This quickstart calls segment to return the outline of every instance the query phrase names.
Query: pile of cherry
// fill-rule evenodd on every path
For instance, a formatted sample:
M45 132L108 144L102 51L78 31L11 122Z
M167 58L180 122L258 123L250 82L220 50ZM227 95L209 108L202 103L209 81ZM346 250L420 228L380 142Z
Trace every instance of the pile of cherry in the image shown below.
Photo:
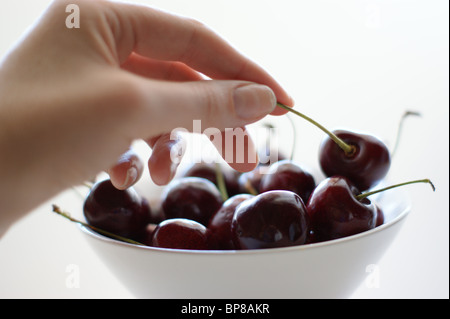
M176 178L164 189L157 212L153 211L148 202L132 188L125 190L117 190L108 179L94 184L84 202L84 215L89 226L109 236L144 245L163 248L209 250L229 250L274 248L315 243L349 236L370 230L384 223L382 208L368 197L373 194L391 188L417 182L428 182L433 186L429 180L417 180L373 191L374 186L384 179L390 168L391 154L385 144L374 136L341 130L331 132L321 128L328 134L320 146L319 157L320 168L327 178L317 183L311 173L294 161L280 156L279 160L269 166L261 164L251 172L241 173L220 165L201 163L194 164L181 176ZM297 111L289 110L315 124L316 123Z

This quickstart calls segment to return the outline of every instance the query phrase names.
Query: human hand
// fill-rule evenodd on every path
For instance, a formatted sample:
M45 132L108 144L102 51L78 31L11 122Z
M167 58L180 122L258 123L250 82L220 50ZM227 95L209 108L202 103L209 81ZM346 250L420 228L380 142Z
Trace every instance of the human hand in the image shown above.
M11 220L17 219L12 215L23 213L66 188L84 181L106 169L117 188L130 187L142 175L143 165L129 147L135 139L145 139L153 149L149 164L150 172L156 184L166 184L173 176L176 166L169 161L170 151L179 141L170 139L169 134L175 128L191 128L193 119L202 120L202 127L213 127L220 130L243 127L262 118L270 113L277 115L286 113L276 108L276 100L287 105L293 105L292 99L268 73L233 48L215 33L199 22L144 6L104 1L74 0L68 1L60 0L53 3L39 21L0 64L0 177L0 213L8 212ZM65 9L68 4L76 4L80 10L80 28L66 28L65 23L68 14ZM252 169L257 163L228 163L234 168L243 171Z

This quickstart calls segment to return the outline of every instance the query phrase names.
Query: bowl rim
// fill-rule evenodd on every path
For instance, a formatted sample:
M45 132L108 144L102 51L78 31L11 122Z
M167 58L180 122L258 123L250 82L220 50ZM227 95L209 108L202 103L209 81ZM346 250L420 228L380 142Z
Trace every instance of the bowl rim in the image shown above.
M121 241L102 235L87 227L80 224L78 225L83 233L96 239L107 243L135 249L152 251L161 253L170 254L206 255L235 255L272 254L276 252L302 251L311 249L338 245L364 237L371 236L395 225L405 218L411 212L411 201L404 191L403 193L402 191L405 203L405 206L399 214L391 220L386 223L364 232L341 238L315 243L275 248L250 249L246 250L204 250L184 249L164 248L141 245L137 245Z

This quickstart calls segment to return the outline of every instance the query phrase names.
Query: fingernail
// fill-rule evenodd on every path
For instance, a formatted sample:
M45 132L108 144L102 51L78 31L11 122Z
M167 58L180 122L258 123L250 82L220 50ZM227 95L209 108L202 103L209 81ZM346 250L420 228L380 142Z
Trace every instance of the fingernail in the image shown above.
M233 97L234 99L235 110L238 117L245 120L252 120L266 115L273 111L276 105L276 99L275 95L271 89L265 85L251 84L241 86L235 89Z
M136 181L138 177L138 171L136 167L132 166L127 170L127 174L124 182L122 186L123 188L127 188L133 185Z

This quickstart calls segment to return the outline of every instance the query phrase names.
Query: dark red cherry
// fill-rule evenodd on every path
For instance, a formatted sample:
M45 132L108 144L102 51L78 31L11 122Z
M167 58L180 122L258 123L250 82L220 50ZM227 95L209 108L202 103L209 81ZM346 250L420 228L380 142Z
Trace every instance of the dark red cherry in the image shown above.
M233 242L231 230L231 225L234 214L237 206L241 204L244 201L253 197L253 195L247 194L240 194L232 197L225 201L222 206L212 217L208 227L211 233L211 235L214 239L218 249L227 250L232 250L236 248Z
M204 178L194 177L183 177L174 180L166 187L162 195L161 207L166 219L179 218L184 218L193 220L207 226L212 216L222 205L223 201L220 193L217 187L210 181Z
M310 230L307 237L305 244L309 244L316 243L317 241L315 237L315 235L314 231L310 229Z
M359 194L359 190L350 183L349 180L343 177L331 177L324 180L315 188L308 201L306 206L310 218L312 230L316 241L325 241L345 237L366 231L374 228L376 224L377 214L374 204L368 199L358 200L355 196Z
M139 241L141 243L145 245L151 246L152 244L153 235L156 228L159 224L149 223L146 227Z
M119 190L112 185L111 181L107 179L94 184L85 200L83 208L85 218L88 223L93 226L114 234L131 239L139 239L146 226L150 221L151 211L147 201L142 199L132 187L126 190Z
M390 154L386 145L377 138L371 135L342 130L330 131L312 119L298 111L279 103L276 105L301 117L314 125L327 134L327 136L321 146L319 155L320 165L323 171L327 177L336 176L342 176L347 178L361 191L367 190L375 185L385 177L390 167Z
M385 223L385 218L384 213L380 206L376 203L374 203L376 210L377 217L376 222L376 227L380 226Z
M413 180L362 193L345 177L331 177L322 181L316 188L312 194L307 204L307 208L311 223L312 230L316 240L321 241L339 238L349 236L369 230L384 223L384 214L378 205L372 202L368 198L369 196L395 188L418 183L428 183L435 192L435 185L428 179Z
M325 175L329 177L334 176L344 176L350 180L359 190L364 191L370 189L382 180L387 174L389 170L391 161L390 158L390 153L386 145L379 139L371 135L341 130L336 130L332 133L354 149L348 154L336 144L328 135L321 144L319 155L320 166Z
M269 191L258 195L244 201L237 208L232 221L232 234L234 243L238 249L254 249L284 247L304 244L307 239L309 231L309 224L308 217L305 206L299 195L289 191Z
M219 187L217 180L217 167L215 163L200 163L194 163L184 172L183 177L198 177L207 179ZM235 170L228 166L220 165L221 171L223 175L226 188L228 196L233 196L240 193L240 189L238 181L239 177L241 173Z
M260 187L260 193L272 190L286 190L291 191L299 195L305 203L306 203L310 196L316 185L314 178L309 172L298 164L290 160L282 160L271 165L267 172L262 177Z
M260 193L260 188L261 180L264 174L264 172L268 170L268 166L261 165L263 166L258 166L251 171L242 173L239 177L238 182L240 190L240 193L247 193L251 194L256 195Z
M151 246L162 248L181 249L204 250L210 249L209 240L209 236L207 228L203 225L195 221L182 218L177 218L173 219L168 219L162 222L154 229L152 237Z

